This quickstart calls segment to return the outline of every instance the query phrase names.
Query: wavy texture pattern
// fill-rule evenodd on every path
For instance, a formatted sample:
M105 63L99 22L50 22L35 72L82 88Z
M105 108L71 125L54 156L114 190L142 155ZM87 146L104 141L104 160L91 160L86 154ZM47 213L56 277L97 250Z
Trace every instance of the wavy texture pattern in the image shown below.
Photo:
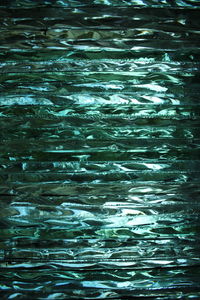
M200 299L200 237L200 205L199 201L200 161L199 127L200 123L199 83L200 73L200 37L199 1L109 0L66 0L60 1L0 0L0 125L1 129L0 162L0 206L0 262L1 266L0 293L2 299L193 299Z

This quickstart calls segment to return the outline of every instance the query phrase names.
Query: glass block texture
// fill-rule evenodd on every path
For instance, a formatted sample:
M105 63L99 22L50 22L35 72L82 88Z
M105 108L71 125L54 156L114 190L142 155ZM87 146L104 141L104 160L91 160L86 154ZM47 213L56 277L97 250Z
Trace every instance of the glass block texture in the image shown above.
M200 91L200 1L185 0L128 0L62 0L40 1L20 0L10 1L0 0L0 160L0 295L2 299L200 299L200 205L199 201L200 163L199 117L200 113L199 95Z

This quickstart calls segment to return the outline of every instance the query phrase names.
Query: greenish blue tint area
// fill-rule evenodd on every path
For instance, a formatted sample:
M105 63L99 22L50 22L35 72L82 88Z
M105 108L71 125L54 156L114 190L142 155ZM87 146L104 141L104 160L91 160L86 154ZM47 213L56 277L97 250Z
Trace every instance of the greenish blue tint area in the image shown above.
M46 1L18 0L1 0L0 7L0 214L0 299L153 299L157 300L176 299L200 299L200 128L200 83L200 1L184 0L50 0Z

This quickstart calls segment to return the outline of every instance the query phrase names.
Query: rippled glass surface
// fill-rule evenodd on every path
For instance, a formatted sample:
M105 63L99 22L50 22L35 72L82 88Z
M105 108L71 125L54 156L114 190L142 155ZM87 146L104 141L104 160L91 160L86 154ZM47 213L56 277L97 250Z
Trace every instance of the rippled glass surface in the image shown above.
M60 1L0 0L0 11L0 180L0 297L4 299L200 299L200 205L199 201L200 187L200 119L199 86L200 70L200 2L192 0L137 0L64 0Z

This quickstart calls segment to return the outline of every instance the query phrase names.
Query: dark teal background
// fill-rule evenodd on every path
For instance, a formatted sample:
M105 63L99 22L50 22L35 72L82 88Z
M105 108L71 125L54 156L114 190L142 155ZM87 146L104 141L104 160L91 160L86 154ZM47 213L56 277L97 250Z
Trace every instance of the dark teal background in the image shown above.
M200 110L199 94L200 62L200 26L199 1L156 1L150 0L126 1L108 0L80 1L21 1L1 1L0 6L0 174L0 295L4 299L200 299L200 254L199 249L200 217L199 208L200 142L199 138Z

